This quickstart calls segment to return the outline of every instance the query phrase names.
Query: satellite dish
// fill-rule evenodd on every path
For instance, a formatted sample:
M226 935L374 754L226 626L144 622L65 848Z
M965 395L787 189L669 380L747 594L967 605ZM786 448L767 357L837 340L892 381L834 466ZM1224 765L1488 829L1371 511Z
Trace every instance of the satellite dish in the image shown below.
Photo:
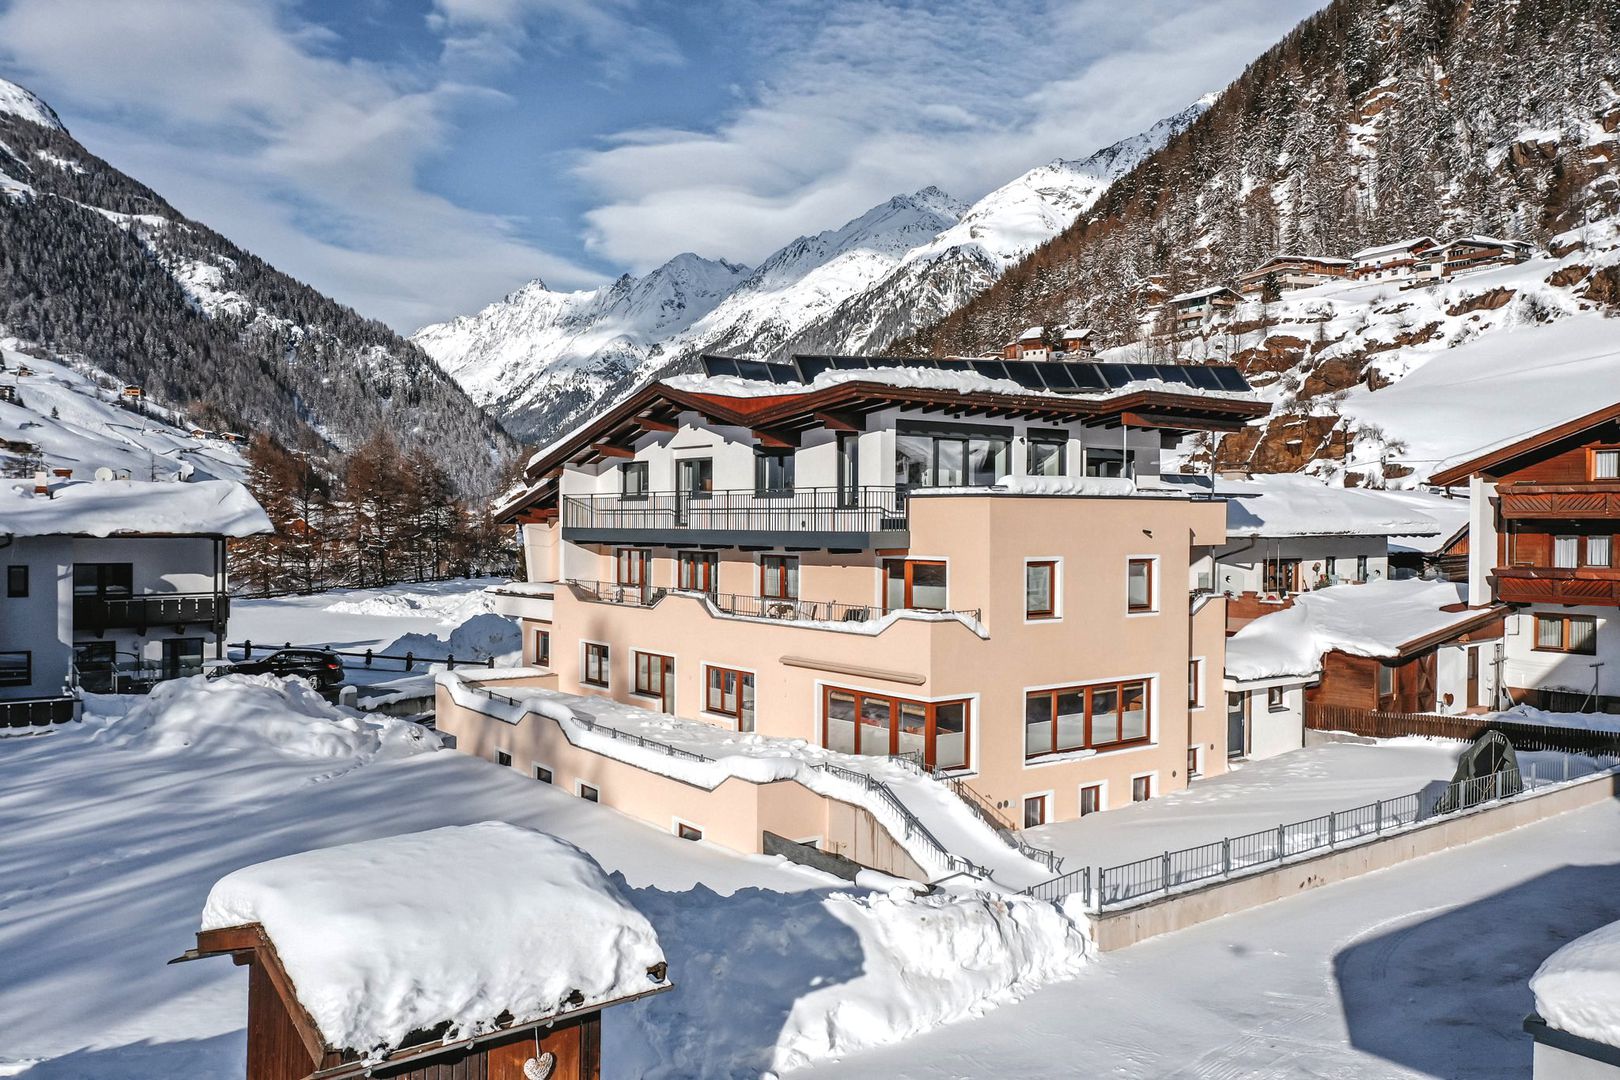
M110 468L104 466L96 469L94 475L95 480L104 482L115 479L115 472Z

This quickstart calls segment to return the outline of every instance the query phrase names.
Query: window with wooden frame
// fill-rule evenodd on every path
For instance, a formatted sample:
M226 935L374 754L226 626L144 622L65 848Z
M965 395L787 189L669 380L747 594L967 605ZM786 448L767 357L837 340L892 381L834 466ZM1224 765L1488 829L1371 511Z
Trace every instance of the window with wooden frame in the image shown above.
M639 695L663 699L667 689L672 689L675 662L673 657L637 651L634 655L634 692Z
M676 833L679 839L690 841L701 841L703 838L703 831L697 827L684 822L677 822Z
M760 573L760 596L765 599L796 600L799 594L799 560L797 556L770 554L762 554L759 561Z
M628 500L638 500L647 498L649 491L649 463L642 461L625 462L621 467L621 496Z
M1101 784L1084 786L1079 789L1079 812L1082 817L1103 810L1103 789Z
M908 559L885 559L883 563L884 575L884 612L900 610L945 610L947 602L947 565L944 561Z
M715 552L703 551L680 551L677 556L678 574L678 587L683 590L713 594L717 592L718 576L718 556Z
M1132 803L1138 803L1148 801L1152 796L1153 777L1149 775L1132 777Z
M1187 772L1188 779L1190 779L1200 776L1202 771L1200 766L1201 760L1201 747L1189 747L1188 753Z
M1596 568L1609 568L1612 564L1612 537L1607 534L1591 534L1584 537L1583 565Z
M616 551L615 563L616 571L616 583L621 586L638 589L642 589L649 583L651 559L652 555L650 549L640 548L621 548Z
M29 594L29 565L12 565L7 567L7 598L26 598Z
M1156 610L1155 579L1155 559L1143 557L1128 559L1127 576L1127 611L1133 614L1148 613Z
M583 647L583 658L581 682L587 685L604 688L610 687L610 650L608 645L590 642L584 642Z
M755 724L755 681L753 673L727 668L709 665L705 669L705 711L736 719L739 731L753 732Z
M1057 598L1058 562L1054 560L1033 560L1025 563L1025 606L1027 619L1051 619L1057 617Z
M1395 692L1395 669L1393 665L1380 663L1377 672L1377 690L1380 700L1392 698Z
M534 661L536 666L549 668L551 660L551 634L549 630L538 629L534 630Z
M1043 476L1060 477L1066 475L1066 454L1068 438L1065 432L1030 431L1026 438L1026 474L1032 476Z
M1188 670L1188 706L1192 709L1202 708L1204 704L1204 662L1202 658L1194 658L1189 661Z
M1267 698L1267 706L1269 711L1283 711L1287 710L1286 693L1286 688L1279 686L1268 687L1266 692Z
M1596 651L1596 618L1586 615L1536 613L1534 650L1584 655L1594 655Z
M1148 743L1150 735L1150 696L1148 680L1128 680L1029 692L1026 696L1025 725L1025 760L1086 749L1107 750Z
M926 703L886 695L826 686L823 691L822 733L823 747L840 752L879 757L920 752L929 767L944 770L964 769L969 766L971 709L967 700Z
M1553 567L1574 569L1580 565L1580 537L1575 535L1554 535L1553 540Z
M1620 479L1620 448L1604 447L1593 449L1590 454L1590 479L1595 480L1607 480Z
M1275 595L1288 595L1298 591L1302 561L1297 558L1280 558L1266 560L1263 569L1263 592Z
M1026 797L1023 802L1023 828L1033 828L1046 824L1048 813L1048 796L1044 795Z

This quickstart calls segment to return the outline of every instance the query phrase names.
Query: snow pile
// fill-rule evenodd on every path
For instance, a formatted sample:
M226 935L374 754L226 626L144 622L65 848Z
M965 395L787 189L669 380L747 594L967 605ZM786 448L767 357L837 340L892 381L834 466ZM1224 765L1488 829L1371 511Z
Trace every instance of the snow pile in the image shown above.
M330 703L302 680L265 675L231 675L212 680L202 676L159 683L148 696L140 699L110 730L110 744L131 749L167 751L186 749L212 753L261 753L266 749L290 758L362 760L405 756L437 747L437 741L418 725L390 717L364 717Z
M1620 1047L1620 921L1593 931L1567 944L1545 960L1530 980L1537 1013L1553 1028L1611 1046Z
M1026 898L963 892L917 897L908 888L867 895L778 894L751 888L724 897L701 887L685 894L643 889L634 898L656 927L675 972L714 972L712 992L695 992L696 983L606 1015L604 1074L671 1080L696 1076L751 1079L899 1041L1017 1000L1041 986L1073 977L1088 963L1084 936L1055 905Z
M1499 714L1501 719L1514 722L1537 725L1603 731L1620 731L1620 714L1608 713L1574 713L1546 711L1529 705L1521 704Z
M481 660L513 654L521 650L521 631L515 622L505 616L487 612L473 616L458 626L445 639L434 633L411 632L399 637L380 651L390 655L404 655L408 653L419 659L442 659L453 656L459 659Z
M1312 675L1320 671L1322 656L1333 649L1358 656L1394 657L1404 644L1478 617L1479 609L1441 610L1466 601L1466 585L1406 579L1334 586L1300 595L1292 607L1256 618L1227 641L1226 675L1232 679L1243 680Z
M482 591L450 591L438 584L421 586L395 586L386 591L353 590L348 598L329 603L324 609L328 614L335 614L413 618L431 618L444 623L455 624L494 610L494 599Z
M309 851L246 867L223 877L210 892L200 922L203 931L258 923L264 928L309 1015L330 1047L374 1052L397 1047L410 1032L450 1022L446 1042L492 1030L503 1013L520 1023L662 987L649 970L665 961L652 925L621 896L595 860L565 840L505 822L488 821ZM584 1000L569 1005L576 991Z
M1120 497L1137 495L1138 491L1135 481L1127 477L1014 476L1008 476L997 480L995 490L1018 494L1079 496L1107 496Z
M23 536L66 535L110 536L121 534L199 534L241 537L274 531L267 516L244 486L232 481L163 482L124 480L71 482L51 489L50 497L34 494L32 481L0 488L0 533Z
M1416 492L1402 492L1333 486L1311 475L1275 474L1242 481L1171 475L1162 479L1186 491L1206 493L1227 499L1227 531L1229 538L1348 535L1357 536L1439 536L1445 529L1441 522L1426 512L1431 504L1447 503L1442 497ZM1449 501L1465 519L1467 508L1466 500Z

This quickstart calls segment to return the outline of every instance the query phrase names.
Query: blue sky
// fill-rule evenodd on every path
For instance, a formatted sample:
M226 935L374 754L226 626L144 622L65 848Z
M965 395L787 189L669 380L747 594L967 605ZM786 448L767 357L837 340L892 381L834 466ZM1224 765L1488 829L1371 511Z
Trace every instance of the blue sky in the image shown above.
M42 94L88 147L282 269L403 330L479 307L537 275L554 288L590 287L623 272L644 272L683 250L752 264L798 234L834 227L893 194L935 184L968 201L1051 157L1081 157L1220 87L1323 0L409 0L0 0L0 73Z

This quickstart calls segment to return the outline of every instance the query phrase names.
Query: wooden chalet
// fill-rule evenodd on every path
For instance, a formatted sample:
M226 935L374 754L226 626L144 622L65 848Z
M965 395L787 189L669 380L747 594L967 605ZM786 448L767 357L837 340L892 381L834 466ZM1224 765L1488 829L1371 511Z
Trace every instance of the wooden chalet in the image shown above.
M1432 261L1428 256L1440 246L1432 236L1420 236L1360 250L1351 256L1354 266L1354 277L1365 280L1379 280L1409 278Z
M1027 328L1016 340L1007 343L1003 350L1003 359L1010 360L1042 361L1052 358L1052 349L1045 339L1045 328L1041 326Z
M1293 255L1281 254L1272 257L1238 277L1238 290L1245 294L1258 294L1264 291L1270 281L1281 291L1305 288L1344 278L1350 273L1354 265L1350 259L1315 255Z
M1306 709L1326 706L1385 712L1433 712L1445 705L1449 710L1474 707L1480 700L1482 672L1477 648L1466 651L1471 660L1460 695L1453 691L1441 692L1437 667L1438 653L1441 646L1468 646L1501 639L1507 610L1496 606L1475 610L1459 606L1459 622L1402 644L1393 657L1368 657L1337 650L1324 653L1319 681L1305 690Z
M1527 260L1531 253L1531 246L1525 242L1478 235L1473 235L1452 240L1427 253L1426 257L1431 263L1431 271L1442 277L1498 265L1511 265Z

